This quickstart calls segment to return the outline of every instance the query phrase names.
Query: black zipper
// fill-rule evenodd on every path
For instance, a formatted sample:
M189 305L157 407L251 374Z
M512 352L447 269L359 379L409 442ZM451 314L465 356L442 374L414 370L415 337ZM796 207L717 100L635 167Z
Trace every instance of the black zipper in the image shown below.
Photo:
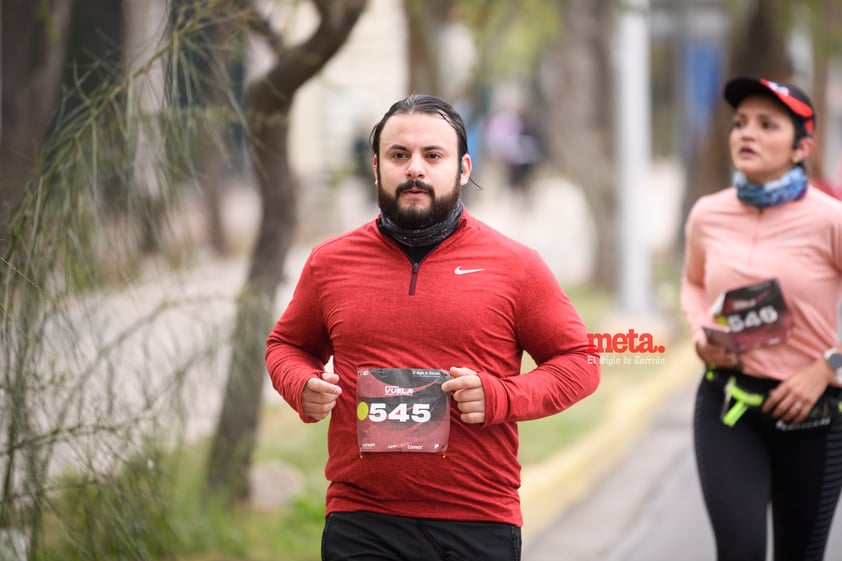
M417 261L413 262L409 288L409 296L413 296L415 295L417 279L418 271L421 262Z

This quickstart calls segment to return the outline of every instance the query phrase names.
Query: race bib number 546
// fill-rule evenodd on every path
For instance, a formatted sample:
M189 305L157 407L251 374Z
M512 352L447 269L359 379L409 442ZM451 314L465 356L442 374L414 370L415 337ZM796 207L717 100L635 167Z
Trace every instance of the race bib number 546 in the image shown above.
M446 451L450 427L449 394L441 390L441 384L450 378L448 371L435 369L365 368L358 370L357 389L357 433L360 452L417 452L440 453Z

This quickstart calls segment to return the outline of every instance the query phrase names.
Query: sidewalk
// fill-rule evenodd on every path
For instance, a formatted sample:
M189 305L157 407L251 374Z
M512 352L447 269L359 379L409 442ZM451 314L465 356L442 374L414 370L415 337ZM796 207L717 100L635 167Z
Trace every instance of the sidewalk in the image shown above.
M643 434L632 439L622 457L590 487L586 495L560 512L525 544L523 561L672 561L708 561L716 558L716 545L702 495L696 466L693 439L693 410L699 378L692 376L654 408L654 414ZM842 551L842 503L838 503L826 551L826 560L838 560ZM766 560L771 561L773 553L769 542Z
M689 379L654 408L655 412L644 433L631 439L624 454L590 489L587 495L561 512L525 545L523 561L671 561L677 558L687 561L709 560L716 558L713 537L704 509L694 461L692 427L693 405L698 379Z
M575 444L538 466L526 466L523 471L521 493L524 521L523 536L526 549L544 531L553 520L591 493L601 480L631 448L650 426L661 403L700 375L700 368L690 341L681 341L671 348L665 364L646 382L636 386L629 384L630 389L614 399L602 423L594 427Z

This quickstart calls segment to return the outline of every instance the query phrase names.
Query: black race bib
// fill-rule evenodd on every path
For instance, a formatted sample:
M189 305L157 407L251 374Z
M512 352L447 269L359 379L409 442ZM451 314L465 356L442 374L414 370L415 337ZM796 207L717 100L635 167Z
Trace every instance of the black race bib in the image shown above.
M364 368L358 370L357 389L357 433L360 452L412 452L443 453L447 448L450 424L449 393L442 392L441 385L451 377L447 371L435 369L381 368Z
M787 308L778 279L770 279L756 284L729 290L720 295L711 310L717 325L704 327L707 338L736 352L745 352L760 347L779 344L790 336L792 329L792 317Z

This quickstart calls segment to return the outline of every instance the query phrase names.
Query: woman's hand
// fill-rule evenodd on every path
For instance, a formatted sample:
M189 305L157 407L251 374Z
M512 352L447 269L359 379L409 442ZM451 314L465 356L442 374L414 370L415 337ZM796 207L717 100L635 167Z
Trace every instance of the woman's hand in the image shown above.
M704 340L695 344L696 353L705 364L711 366L716 366L726 368L736 368L740 366L739 356L734 352L722 346Z
M822 357L812 364L798 372L780 384L769 393L762 407L762 411L769 413L774 417L790 423L797 423L805 420L810 411L825 390L832 377L832 372Z

